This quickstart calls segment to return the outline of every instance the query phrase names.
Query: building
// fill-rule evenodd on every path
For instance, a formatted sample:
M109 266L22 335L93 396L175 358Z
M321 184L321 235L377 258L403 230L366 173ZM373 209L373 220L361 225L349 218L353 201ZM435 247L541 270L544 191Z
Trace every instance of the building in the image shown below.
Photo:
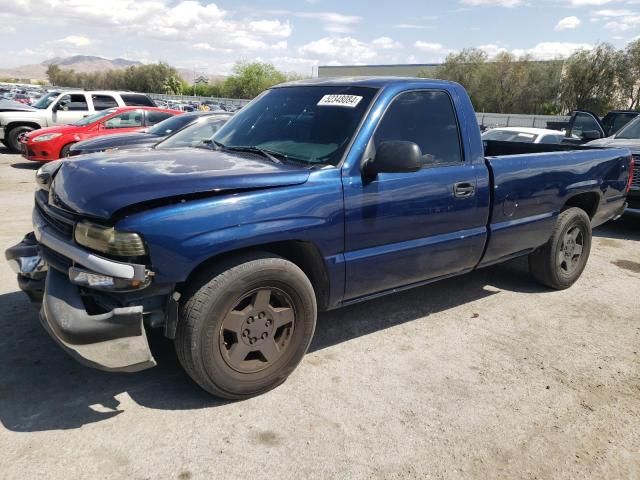
M357 76L395 76L402 77L433 76L440 64L394 64L390 65L359 65L337 66L318 66L318 78L334 77Z

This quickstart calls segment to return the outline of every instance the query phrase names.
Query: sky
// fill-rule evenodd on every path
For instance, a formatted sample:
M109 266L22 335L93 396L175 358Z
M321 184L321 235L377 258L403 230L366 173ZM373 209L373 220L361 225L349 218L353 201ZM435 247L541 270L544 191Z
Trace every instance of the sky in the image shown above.
M217 0L0 0L0 43L4 52L0 57L0 68L36 63L53 57L78 54L137 60L146 63L164 61L178 67L194 69L198 73L229 74L237 61L263 61L272 63L281 70L309 74L316 65L414 63L440 63L449 53L472 47L484 49L491 56L506 50L520 55L526 53L540 59L556 58L604 41L621 48L640 35L640 0L452 0L439 2L424 0L365 1L313 0Z

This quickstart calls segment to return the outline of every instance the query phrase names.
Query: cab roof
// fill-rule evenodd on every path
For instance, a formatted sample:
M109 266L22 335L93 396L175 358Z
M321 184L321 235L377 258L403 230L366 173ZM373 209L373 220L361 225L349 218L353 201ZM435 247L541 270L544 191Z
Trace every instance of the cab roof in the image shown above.
M393 85L397 85L409 83L419 83L423 84L427 87L431 85L435 86L445 84L458 85L454 82L442 80L413 77L374 76L373 76L355 76L351 77L332 77L307 79L292 81L277 85L276 88L295 86L354 86L376 88L383 88Z

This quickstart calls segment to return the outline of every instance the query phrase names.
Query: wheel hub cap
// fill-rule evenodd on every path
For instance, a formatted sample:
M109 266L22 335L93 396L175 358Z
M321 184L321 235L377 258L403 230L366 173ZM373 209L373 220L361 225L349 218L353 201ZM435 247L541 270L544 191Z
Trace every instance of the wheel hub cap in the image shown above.
M566 232L563 238L558 257L558 264L561 270L567 273L573 273L580 263L584 246L584 236L582 231L577 225Z
M235 306L227 314L223 320L219 336L219 345L224 359L228 366L241 373L253 373L265 369L282 357L290 342L295 325L295 314L292 301L286 293L276 288L261 288L247 293L238 299Z
M257 316L249 316L245 322L243 323L241 339L246 345L258 347L273 334L273 323L272 319L268 318L265 312L259 312Z

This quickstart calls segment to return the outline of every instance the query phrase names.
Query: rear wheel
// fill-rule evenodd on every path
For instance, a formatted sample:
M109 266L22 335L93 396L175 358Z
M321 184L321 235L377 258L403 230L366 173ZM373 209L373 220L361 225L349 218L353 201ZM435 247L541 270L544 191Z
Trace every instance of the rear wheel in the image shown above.
M317 310L314 290L309 280L299 267L285 259L267 254L256 254L228 262L195 284L191 292L185 294L186 300L182 306L175 342L177 354L182 365L195 382L211 394L230 399L239 399L263 393L283 383L302 359L311 341L315 328Z
M586 265L590 252L592 238L591 221L584 210L574 207L563 211L559 216L554 227L550 240L545 245L529 255L529 269L534 278L544 285L554 289L566 289L575 283L581 275Z
M19 139L19 137L23 134L30 132L34 130L34 128L29 126L21 125L22 126L17 126L8 131L6 139L6 143L9 149L15 153L19 153L21 149L21 145Z

